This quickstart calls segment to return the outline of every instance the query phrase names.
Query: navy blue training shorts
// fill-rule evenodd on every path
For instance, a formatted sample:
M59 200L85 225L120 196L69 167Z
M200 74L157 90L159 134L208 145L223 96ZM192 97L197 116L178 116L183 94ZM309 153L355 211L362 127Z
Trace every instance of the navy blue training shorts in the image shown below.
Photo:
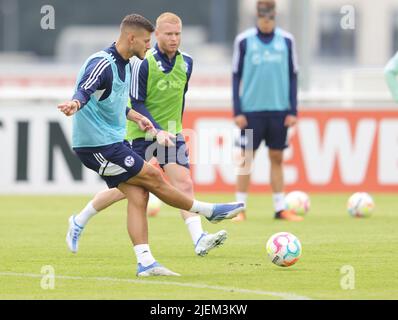
M74 148L74 150L81 161L86 167L98 173L107 184L109 188L113 188L135 176L140 172L144 164L144 160L135 152L131 148L128 142L125 141L102 147L86 148Z
M243 149L257 150L263 140L268 148L274 150L282 150L288 147L287 140L287 136L288 128L284 124L286 116L264 116L245 114L248 122L248 127L241 131L240 139L235 144Z
M175 163L189 169L189 153L185 141L183 134L177 134L176 139L172 139L175 145L174 147L167 147L160 145L155 141L149 141L144 138L138 138L133 140L131 145L133 150L140 156L144 159L149 162L155 156L162 170L165 165L172 163Z

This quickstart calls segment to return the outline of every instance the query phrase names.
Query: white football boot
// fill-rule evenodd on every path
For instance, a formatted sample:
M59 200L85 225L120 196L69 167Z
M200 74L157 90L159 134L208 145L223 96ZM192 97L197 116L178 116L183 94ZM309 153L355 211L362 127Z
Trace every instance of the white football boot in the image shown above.
M136 274L138 278L139 277L160 276L180 276L180 274L174 272L168 269L157 262L156 261L150 265L145 267L140 263L138 263L137 272Z
M214 248L221 246L225 241L227 238L227 233L225 230L221 230L214 234L210 234L204 233L201 236L198 240L195 246L195 253L200 256L204 256L208 254L208 252Z
M74 215L69 218L69 226L66 237L66 242L70 251L73 253L77 253L78 249L78 242L82 232L84 228L78 225L75 221L75 217Z

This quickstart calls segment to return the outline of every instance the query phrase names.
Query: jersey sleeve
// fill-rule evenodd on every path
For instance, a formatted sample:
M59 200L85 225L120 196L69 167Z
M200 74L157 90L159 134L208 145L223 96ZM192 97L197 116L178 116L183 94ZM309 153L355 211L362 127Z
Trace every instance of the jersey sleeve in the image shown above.
M101 96L102 99L105 96L109 96L112 89L113 75L111 66L109 61L105 58L93 58L87 65L84 73L77 87L75 94L73 95L73 99L79 100L81 107L85 106L89 100L91 95L98 90L104 90Z
M292 37L285 38L288 47L289 65L289 95L290 107L289 114L297 115L297 93L298 89L297 76L298 70L297 55L294 38Z
M131 64L132 69L132 73L130 93L130 99L132 107L134 110L148 118L153 124L156 129L162 130L161 126L156 122L150 113L145 106L145 102L147 95L148 67L149 68L148 62L146 59L142 60L134 58Z
M132 101L138 100L142 102L146 100L147 94L147 87L148 75L149 67L147 59L141 60L137 58L133 58L131 65L132 73L131 82L130 97Z
M192 57L184 53L183 56L183 58L187 66L186 75L187 73L187 81L184 90L184 94L183 109L184 111L185 105L185 95L188 90L188 85L192 74L193 68L193 61Z
M243 72L244 58L246 50L246 39L238 36L235 40L234 44L233 59L233 80L232 78L233 103L234 115L236 116L242 114L240 99L240 86Z

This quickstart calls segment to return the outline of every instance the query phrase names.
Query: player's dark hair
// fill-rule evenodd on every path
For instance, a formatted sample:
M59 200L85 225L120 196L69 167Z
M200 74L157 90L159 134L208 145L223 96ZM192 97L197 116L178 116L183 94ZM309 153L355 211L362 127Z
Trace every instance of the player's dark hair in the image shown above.
M121 23L120 27L123 29L127 27L134 28L140 28L152 33L155 29L153 25L149 20L142 16L138 14L132 14L125 16Z

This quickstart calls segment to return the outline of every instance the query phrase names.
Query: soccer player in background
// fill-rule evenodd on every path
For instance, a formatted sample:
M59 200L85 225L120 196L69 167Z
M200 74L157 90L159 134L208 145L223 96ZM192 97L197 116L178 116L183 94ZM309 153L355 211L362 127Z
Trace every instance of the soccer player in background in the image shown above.
M287 209L284 198L283 161L283 151L287 146L287 136L288 128L294 126L297 121L297 74L298 70L294 39L292 35L281 29L276 27L275 21L276 11L276 4L274 0L258 0L257 5L257 26L238 35L235 39L233 61L233 99L235 124L241 129L241 137L237 143L241 150L238 172L236 194L236 200L246 203L250 180L250 172L255 153L262 141L265 140L270 161L270 181L275 212L275 218L296 221L303 219ZM246 219L245 211L232 220L241 221Z
M136 58L132 62L132 69L133 75L130 93L131 104L134 110L146 116L155 126L158 132L155 139L148 139L145 134L136 123L128 121L126 141L132 142L132 149L144 159L148 161L155 157L172 185L190 197L194 196L192 180L190 174L188 152L182 132L182 119L188 83L192 72L193 61L190 56L179 51L181 41L182 23L181 18L169 11L160 15L157 19L155 32L157 43L154 48L147 53L144 61ZM204 256L212 249L219 246L226 240L227 234L224 229L214 234L209 234L203 231L200 216L182 209L181 215L185 222L193 242L195 253L200 256ZM81 224L87 223L88 219L117 201L125 199L125 195L116 188L98 193L76 217L77 221L83 220ZM146 192L142 197L135 199L135 206L142 208L147 208L148 196ZM164 147L165 143L170 137L169 132L176 136L171 145Z
M124 18L121 24L119 38L112 46L89 57L80 70L77 80L76 91L72 100L58 105L59 110L68 116L74 115L73 124L72 147L84 165L99 174L105 181L109 188L118 188L128 200L127 215L128 232L134 247L138 263L137 276L152 276L157 275L174 276L178 275L158 263L151 253L148 242L148 228L145 208L137 206L136 203L142 203L140 199L148 196L149 190L169 205L206 216L207 220L215 222L234 217L242 208L244 204L226 204L216 205L197 201L176 189L165 181L157 169L143 160L124 140L126 133L126 118L137 123L140 129L156 137L158 132L146 117L127 107L131 81L131 66L128 60L135 55L143 59L150 46L150 36L154 29L151 23L140 15L132 14ZM68 246L73 252L77 252L79 237L84 227L86 217L71 216L69 220L69 227L66 239ZM171 143L170 135L163 134L165 144Z
M384 70L385 77L389 88L392 95L395 101L398 103L398 78L397 80L398 74L398 51L391 59L386 66Z

